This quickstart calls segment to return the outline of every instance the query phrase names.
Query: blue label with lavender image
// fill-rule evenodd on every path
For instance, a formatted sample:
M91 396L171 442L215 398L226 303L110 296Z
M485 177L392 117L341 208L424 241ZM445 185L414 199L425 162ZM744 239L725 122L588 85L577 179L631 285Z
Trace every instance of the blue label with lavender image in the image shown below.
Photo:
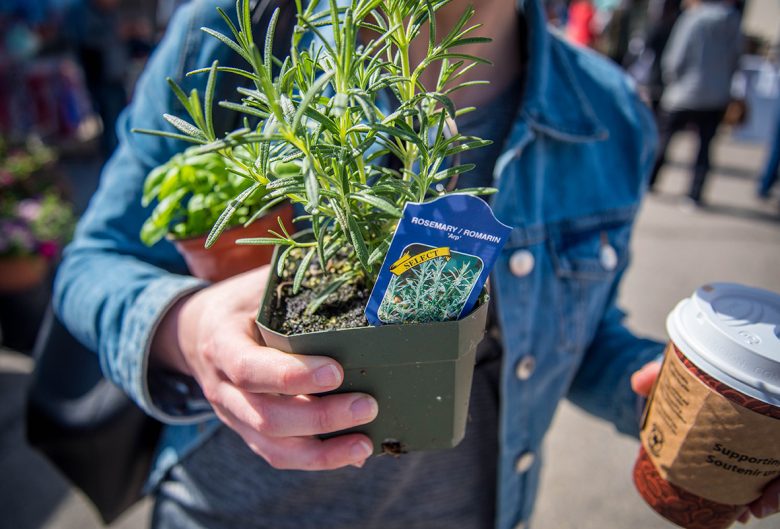
M475 196L452 194L424 203L407 203L382 266L365 311L366 317L372 325L399 323L419 323L457 319L469 313L475 305L492 268L511 231L510 227L498 221L485 201Z

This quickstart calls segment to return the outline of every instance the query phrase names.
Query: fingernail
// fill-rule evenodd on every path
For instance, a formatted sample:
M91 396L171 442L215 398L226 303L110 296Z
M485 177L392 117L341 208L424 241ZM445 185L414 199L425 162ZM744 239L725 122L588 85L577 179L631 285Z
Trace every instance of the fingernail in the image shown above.
M369 457L373 450L372 446L366 441L362 440L354 443L351 448L351 454L356 462L355 464L360 464L364 463L365 459Z
M314 379L317 384L322 387L331 387L338 386L341 382L341 373L334 365L328 364L317 369L314 373Z
M350 465L356 468L362 468L365 464L366 460L364 460L352 464Z
M376 416L378 410L378 406L375 400L370 397L359 397L353 401L350 407L352 414L354 420L361 421L372 419Z

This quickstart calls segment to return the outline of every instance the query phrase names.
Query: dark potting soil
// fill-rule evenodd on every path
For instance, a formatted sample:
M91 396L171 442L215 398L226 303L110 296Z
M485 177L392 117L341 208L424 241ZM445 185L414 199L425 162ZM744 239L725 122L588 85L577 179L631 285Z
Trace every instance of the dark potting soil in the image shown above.
M315 313L310 315L305 312L311 301L315 296L315 292L309 288L303 286L297 294L292 294L292 284L282 284L280 289L281 297L275 300L271 316L271 327L285 334L296 334L346 328L368 326L364 311L370 292L353 285L344 285L324 302Z
M307 314L306 310L316 296L317 290L326 285L327 278L314 259L310 268L311 274L306 276L298 292L293 294L292 279L300 261L292 251L271 305L270 327L284 334L297 334L347 328L363 327L369 325L364 315L364 310L372 291L361 284L345 284L327 298L314 314ZM331 270L340 265L329 263Z

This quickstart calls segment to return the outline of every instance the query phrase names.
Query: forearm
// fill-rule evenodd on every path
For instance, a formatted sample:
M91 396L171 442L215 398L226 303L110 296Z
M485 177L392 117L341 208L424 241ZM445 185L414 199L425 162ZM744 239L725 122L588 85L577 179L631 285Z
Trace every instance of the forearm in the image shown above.
M188 339L183 322L192 308L186 304L192 299L192 292L178 299L163 316L151 340L149 363L150 369L160 369L174 372L189 376L193 374L185 359L182 348L182 343Z
M639 419L644 399L634 393L631 387L631 375L649 362L661 357L663 350L663 344L650 340L636 337L622 323L622 313L617 307L613 307L603 321L583 360L582 365L569 391L569 399L583 409L613 423L619 431L634 436L638 435Z
M120 387L149 414L170 422L180 422L188 414L180 396L167 396L165 391L155 391L149 377L149 358L153 337L170 308L176 306L179 299L202 287L203 283L191 277L170 273L126 255L79 250L74 252L64 260L56 280L53 300L56 311L66 325L77 338L98 353L102 370L106 376Z

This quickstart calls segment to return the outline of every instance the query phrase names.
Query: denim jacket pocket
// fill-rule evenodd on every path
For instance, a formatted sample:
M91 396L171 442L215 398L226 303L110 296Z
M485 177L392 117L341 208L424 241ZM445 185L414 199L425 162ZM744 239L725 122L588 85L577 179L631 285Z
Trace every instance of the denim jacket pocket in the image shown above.
M561 345L566 351L582 354L595 333L600 319L612 294L617 279L628 263L629 241L633 212L625 215L618 214L607 214L557 223L549 227L548 244L555 276L556 303L559 313Z

